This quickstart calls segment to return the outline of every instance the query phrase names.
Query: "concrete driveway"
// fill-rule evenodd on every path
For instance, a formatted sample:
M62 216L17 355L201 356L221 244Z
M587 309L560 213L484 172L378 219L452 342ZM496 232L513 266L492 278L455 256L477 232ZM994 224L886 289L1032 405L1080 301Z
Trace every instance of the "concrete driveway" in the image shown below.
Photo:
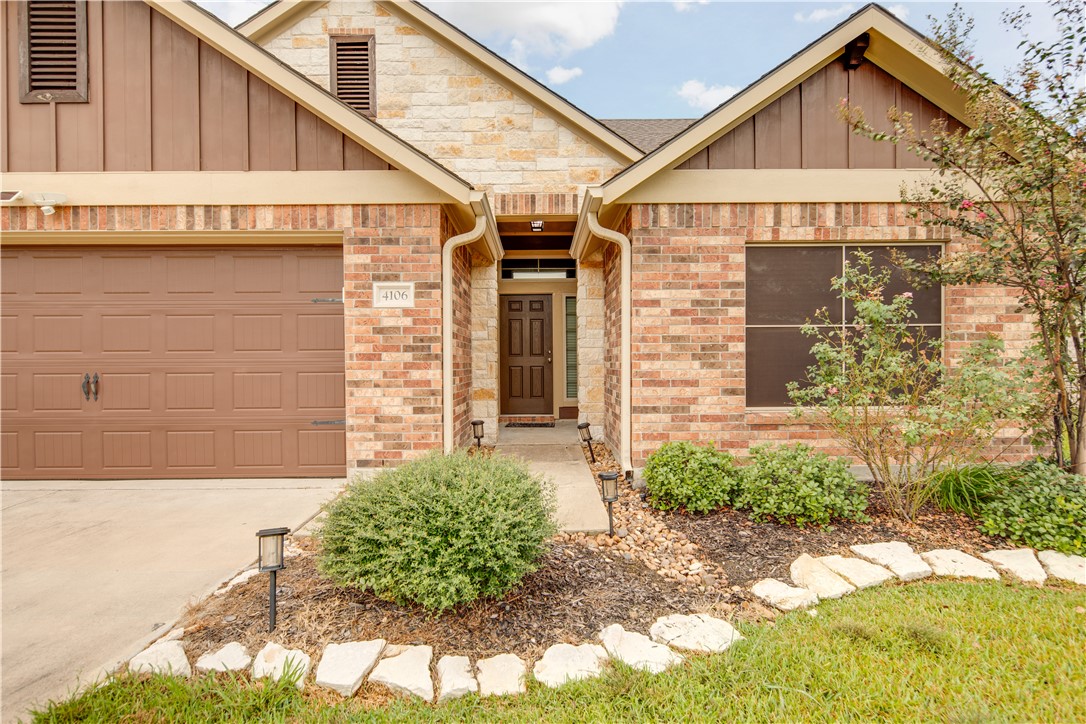
M344 479L73 481L66 482L10 481L2 482L2 568L0 586L2 600L0 716L5 723L25 717L28 708L68 694L81 685L95 680L163 634L188 603L202 598L256 559L256 530L285 525L294 530L319 511L320 505L343 487Z

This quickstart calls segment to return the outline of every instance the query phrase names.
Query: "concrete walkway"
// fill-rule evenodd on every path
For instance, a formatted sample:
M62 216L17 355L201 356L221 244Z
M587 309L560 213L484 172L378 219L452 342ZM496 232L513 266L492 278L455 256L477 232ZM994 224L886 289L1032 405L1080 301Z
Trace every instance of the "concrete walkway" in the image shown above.
M343 486L344 479L73 481L3 481L2 490L2 681L0 719L7 723L26 716L26 709L69 694L78 686L95 680L163 634L188 603L202 598L256 559L256 531L262 527L299 527Z
M501 427L496 450L503 454L521 457L535 473L555 483L558 501L558 523L562 531L596 533L606 531L608 526L606 510L600 498L599 490L584 456L574 421L558 421L554 428L513 428Z

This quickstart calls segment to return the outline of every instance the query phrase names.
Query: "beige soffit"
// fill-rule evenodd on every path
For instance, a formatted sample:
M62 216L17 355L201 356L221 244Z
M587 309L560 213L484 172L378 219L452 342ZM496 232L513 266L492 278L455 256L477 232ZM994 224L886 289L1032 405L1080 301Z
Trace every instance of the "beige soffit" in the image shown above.
M438 189L456 204L470 203L472 186L418 150L341 102L329 93L206 11L188 0L143 0L150 6L308 109L316 115L401 170L414 174Z
M865 57L956 118L967 121L963 99L944 72L939 52L921 35L879 5L867 5L835 28L740 92L677 136L600 186L604 206L626 200L626 196L661 172L669 171L687 158L727 133L805 79L840 56L847 44L863 33L870 33L870 45Z
M628 163L644 156L641 151L595 118L587 114L562 97L483 46L457 28L417 2L401 2L393 0L377 0L377 4L457 54L510 90L526 98L543 112L551 116L621 162Z
M279 34L285 29L294 25L298 20L307 16L319 8L327 4L329 0L276 0L236 26L236 30L255 43L261 44Z

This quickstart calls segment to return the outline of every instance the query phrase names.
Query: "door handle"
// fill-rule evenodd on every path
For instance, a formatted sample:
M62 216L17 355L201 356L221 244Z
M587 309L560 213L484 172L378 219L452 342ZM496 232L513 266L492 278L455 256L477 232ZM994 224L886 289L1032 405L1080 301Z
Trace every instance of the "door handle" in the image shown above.
M86 372L80 386L85 399L86 400L90 399L90 374Z
M95 373L90 384L91 393L92 392L94 401L98 401L98 393L99 377L98 373Z

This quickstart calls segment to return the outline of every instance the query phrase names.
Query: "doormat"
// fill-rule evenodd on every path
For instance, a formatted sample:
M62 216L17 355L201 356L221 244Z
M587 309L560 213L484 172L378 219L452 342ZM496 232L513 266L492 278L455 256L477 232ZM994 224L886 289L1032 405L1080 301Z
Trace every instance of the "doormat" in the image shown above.
M508 422L506 425L507 428L551 428L555 427L555 423L553 422Z

